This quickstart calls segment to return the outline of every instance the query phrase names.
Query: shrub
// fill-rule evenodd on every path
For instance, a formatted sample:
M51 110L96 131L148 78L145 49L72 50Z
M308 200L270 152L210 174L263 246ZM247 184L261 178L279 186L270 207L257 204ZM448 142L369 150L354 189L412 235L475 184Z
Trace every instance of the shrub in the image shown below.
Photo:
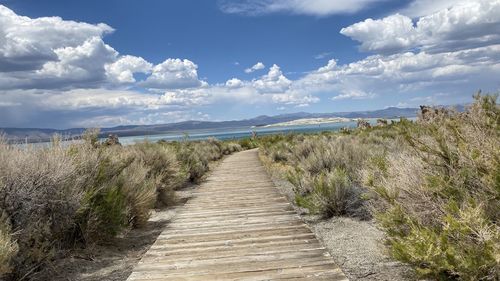
M238 143L242 148L243 149L252 149L258 147L258 145L255 139L249 138L239 139Z
M224 142L221 147L221 153L224 155L228 155L242 150L242 148L240 144L232 142Z
M360 170L370 155L377 153L375 145L362 142L353 137L328 134L287 136L268 138L264 143L263 151L272 161L290 166L286 175L287 179L293 184L297 204L307 208L313 213L317 213L327 217L335 215L353 215L364 219L370 217L361 196L365 190L361 187L360 176Z
M84 189L85 195L81 203L81 207L78 211L77 221L81 235L85 242L88 243L105 240L109 240L117 234L127 226L127 204L124 186L128 180L123 173L134 161L134 156L130 153L123 153L120 147L100 148L94 152L97 156L96 162L98 163L97 170L93 171L85 171L90 175Z
M194 152L200 156L204 161L213 161L218 160L223 156L222 149L222 143L214 138L209 138L205 141L200 142L194 144Z
M421 117L417 123L404 122L397 127L406 142L406 148L402 151L396 151L379 160L374 161L368 166L365 178L366 183L378 196L378 200L383 203L375 205L376 216L387 235L387 242L393 256L416 267L418 273L423 276L446 280L498 280L500 276L500 229L498 225L500 214L500 167L499 108L496 102L497 96L478 96L474 104L464 113L441 109L435 110L424 107Z
M136 149L139 158L148 169L147 178L157 182L156 187L157 200L156 207L172 205L175 201L174 190L182 186L187 178L186 173L181 172L179 163L178 163L175 150L167 145L157 144L144 142L133 146L132 149Z
M351 214L360 207L361 203L360 194L360 190L353 185L346 172L340 168L336 168L331 172L321 174L313 179L312 186L312 191L303 196L299 195L296 195L296 200L299 205L307 208L314 213L320 214L325 217L337 216Z
M17 243L13 240L13 236L12 236L10 224L7 217L5 213L2 212L0 216L0 278L6 274L11 272L12 268L11 267L11 261L18 252L18 247Z
M181 164L183 171L188 175L188 179L192 182L198 182L202 177L209 169L208 164L208 159L195 152L195 148L185 145L187 146L182 147L177 154L177 157Z
M154 207L157 200L157 194L158 190L157 186L163 186L161 183L161 178L156 176L150 176L150 168L145 165L143 161L139 160L135 160L131 165L124 169L123 174L123 193L124 193L128 208L127 213L128 222L135 227L140 227L144 226L149 218L151 209ZM173 194L169 196L169 200L173 200Z
M69 154L64 148L58 145L43 149L17 148L0 144L0 208L8 214L12 227L16 231L13 235L19 246L18 254L12 259L12 263L16 270L15 274L24 275L56 255L58 248L68 246L69 234L74 227L74 218L78 211L83 193L82 183L79 179L77 171Z
M68 249L109 240L130 227L140 227L145 224L155 203L171 204L174 199L174 190L185 184L187 180L198 181L208 170L210 162L221 158L225 154L229 154L242 149L238 143L226 143L211 139L201 142L164 143L160 144L145 143L129 146L112 145L99 143L99 130L89 130L84 133L81 140L63 145L56 135L49 147L21 147L8 145L3 136L0 135L0 276L13 280L21 278L35 278L37 271L52 260L65 254ZM114 138L113 142L117 145L118 139Z

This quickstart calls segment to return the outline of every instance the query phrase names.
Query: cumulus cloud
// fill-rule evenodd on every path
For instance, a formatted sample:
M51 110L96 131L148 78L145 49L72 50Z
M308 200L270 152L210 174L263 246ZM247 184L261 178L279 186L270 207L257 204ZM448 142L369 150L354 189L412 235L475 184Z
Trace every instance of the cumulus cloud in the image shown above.
M64 20L58 17L45 17L32 19L28 17L20 16L4 6L0 5L0 89L60 89L97 88L112 84L130 84L135 82L134 73L152 74L145 83L148 87L165 89L195 87L202 85L197 76L197 65L188 60L168 59L164 62L155 66L140 57L128 55L122 56L112 47L103 42L103 36L114 30L106 24L90 24Z
M461 93L469 96L478 86L493 89L498 89L500 85L495 77L500 76L500 45L488 46L465 50L437 53L415 52L408 52L389 55L374 55L349 64L339 65L332 60L325 66L294 82L293 87L311 92L338 92L338 95L333 96L333 100L371 98L377 95L397 94L401 95L415 93L432 93L446 89L452 93Z
M423 16L429 15L442 10L450 8L457 4L469 1L470 0L415 0L398 12L402 14L408 16L412 18L417 18Z
M57 60L46 62L41 69L35 71L36 76L49 81L52 79L57 81L61 84L69 84L83 82L93 82L102 81L105 76L104 64L113 62L117 58L118 54L113 48L103 42L101 38L97 37L93 37L85 42L81 45L74 47L65 47L53 50L57 56Z
M219 6L222 11L226 13L249 15L258 15L274 13L284 13L299 14L317 16L324 16L336 14L352 14L368 7L374 3L384 1L382 0L357 0L343 1L321 0L310 0L306 1L300 0L238 0L234 1L224 0L219 0Z
M261 62L257 62L256 64L249 68L245 69L245 73L251 73L258 70L261 70L265 68L265 65Z
M267 74L262 76L261 79L253 80L252 84L259 92L264 93L281 93L286 91L290 86L292 82L287 78L283 74L279 66L278 67L275 63L269 70Z
M244 84L242 80L235 78L233 78L226 81L225 86L229 88L239 88L243 86Z
M133 75L135 73L149 73L153 67L152 64L140 57L127 55L120 58L112 63L105 65L106 74L110 80L115 81L121 83L132 83L136 81Z
M92 87L105 82L106 78L105 73L104 64L113 62L117 58L118 54L114 49L107 45L98 37L92 37L84 42L80 45L73 47L64 47L52 50L56 56L55 60L45 62L39 69L30 71L20 71L4 72L0 73L0 89L14 89L18 88L25 89L48 89L52 88L57 89L61 88Z
M165 89L173 89L192 88L201 86L202 82L198 78L197 70L198 66L190 60L184 59L185 60L177 59L166 59L164 62L154 66L152 70L152 73L141 85L148 88Z
M376 20L370 19L357 23L342 29L341 34L348 36L357 41L361 42L361 49L377 53L394 53L412 49L418 49L433 52L460 50L500 43L500 6L500 0L471 0L465 2L461 2L449 8L421 17L414 24L411 18L398 14L389 16L385 18Z
M33 19L27 17L19 16L7 7L0 5L0 72L5 71L34 70L38 69L47 62L57 60L58 55L56 54L55 50L65 47L75 47L81 45L90 38L95 37L100 37L113 31L111 27L103 23L95 25L91 24L72 21L65 21L58 17L44 17Z
M403 15L395 14L379 20L368 19L366 20L341 29L340 33L350 37L355 40L361 42L361 49L366 51L385 52L383 53L395 52L413 47L416 44L417 32L411 19Z

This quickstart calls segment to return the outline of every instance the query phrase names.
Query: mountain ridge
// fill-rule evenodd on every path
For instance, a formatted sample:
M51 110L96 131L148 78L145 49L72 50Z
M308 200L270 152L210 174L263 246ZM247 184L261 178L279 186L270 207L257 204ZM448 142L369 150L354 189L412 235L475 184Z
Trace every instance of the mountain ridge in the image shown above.
M150 135L191 130L216 129L257 126L261 126L307 118L341 117L348 118L388 118L415 117L419 109L408 107L404 108L392 107L369 111L362 111L322 113L313 113L303 112L289 113L270 116L266 115L262 115L247 119L222 121L209 121L191 120L171 123L143 125L123 125L105 128L101 128L101 136L105 136L109 134L115 134L123 136ZM49 140L52 135L59 134L68 137L76 137L82 134L86 128L53 129L49 128L20 128L10 127L8 128L0 128L0 133L3 132L9 141L25 141L27 137L29 142L37 142Z

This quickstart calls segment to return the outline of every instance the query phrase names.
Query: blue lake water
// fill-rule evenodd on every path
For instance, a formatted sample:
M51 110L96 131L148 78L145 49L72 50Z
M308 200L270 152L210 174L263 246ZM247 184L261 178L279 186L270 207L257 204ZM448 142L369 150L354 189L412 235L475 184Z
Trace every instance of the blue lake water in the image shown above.
M252 136L252 132L256 132L257 136L277 134L300 133L316 133L324 131L337 131L344 127L350 128L354 128L358 125L356 121L349 121L351 122L328 123L312 125L281 126L267 127L250 127L224 128L200 130L191 130L170 132L162 134L119 137L120 144L129 145L139 142L147 141L154 142L161 140L170 141L185 140L203 140L212 137L221 140L235 140L250 137ZM42 142L40 143L32 143L28 145L31 147L45 147L50 145L50 142ZM376 119L365 119L372 125L376 124ZM64 141L63 144L68 144L75 141ZM22 144L16 144L23 147L27 145L21 143ZM399 121L399 119L387 119L392 120ZM407 118L413 120L417 118Z
M178 140L182 140L186 138L189 140L201 140L213 137L221 140L240 139L252 136L252 132L256 132L258 136L275 134L298 133L312 133L324 131L339 131L342 127L355 128L358 122L353 121L350 122L328 123L317 125L305 125L287 126L265 127L251 127L229 128L224 128L208 130L196 130L181 132L180 131L156 135L120 137L119 139L122 144L126 145L147 140L153 142L161 140L171 141ZM376 119L366 119L372 124L376 124Z

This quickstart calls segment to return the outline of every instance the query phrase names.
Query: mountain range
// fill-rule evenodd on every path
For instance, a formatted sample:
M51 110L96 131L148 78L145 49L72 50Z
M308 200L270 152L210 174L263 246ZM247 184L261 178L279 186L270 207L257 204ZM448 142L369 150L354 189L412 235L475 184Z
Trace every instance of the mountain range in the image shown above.
M385 118L416 117L419 108L407 108L389 107L385 109L370 111L342 112L326 113L312 113L302 112L270 116L264 115L249 119L226 121L186 121L166 124L144 125L133 125L119 126L107 128L101 128L101 136L106 136L109 134L115 134L119 136L128 136L149 135L207 129L241 128L242 127L261 126L307 118L326 118L333 117L356 118ZM0 133L3 132L9 141L17 142L22 141L36 142L46 141L50 139L52 135L57 134L67 137L77 137L87 128L54 129L40 128L0 128Z

